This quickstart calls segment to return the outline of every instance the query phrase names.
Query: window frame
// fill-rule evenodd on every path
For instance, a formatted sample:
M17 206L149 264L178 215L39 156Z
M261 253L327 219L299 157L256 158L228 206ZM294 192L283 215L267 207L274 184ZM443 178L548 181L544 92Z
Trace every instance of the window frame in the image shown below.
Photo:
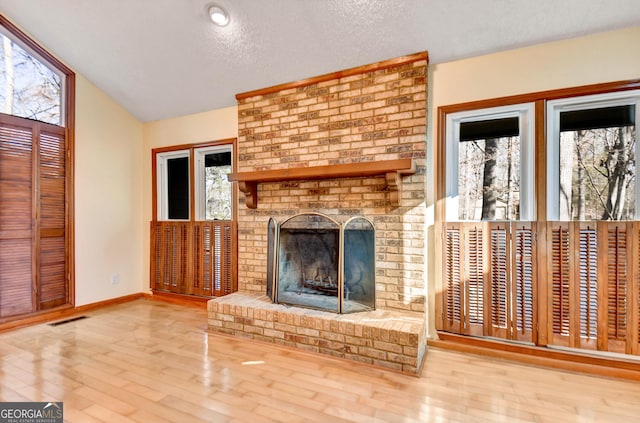
M160 153L156 154L156 158L157 196L156 210L159 221L187 221L191 220L192 207L191 209L192 195L192 188L191 177L189 177L188 183L189 187L188 205L188 219L168 219L169 207L167 163L169 159L188 158L188 164L190 170L191 166L191 153L189 149L178 150Z
M474 109L455 112L446 115L445 128L445 168L444 172L445 198L445 220L450 221L461 221L458 216L457 193L459 180L458 175L460 124L468 122L475 122L494 119L517 117L520 133L520 216L519 220L534 220L536 215L535 190L535 103L524 103Z
M204 143L184 144L151 149L152 175L152 221L169 221L186 222L205 221L197 218L195 199L196 193L195 189L196 157L195 150L208 151L213 148L228 148L231 150L232 164L232 172L235 172L237 153L237 138L228 138ZM162 219L163 214L160 205L164 201L159 191L162 186L161 171L158 167L158 156L170 157L181 157L173 154L182 154L184 158L184 152L188 152L189 162L189 171L190 175L189 182L189 219ZM232 221L236 221L237 209L236 204L238 200L237 188L233 185L232 190Z
M9 20L4 15L0 14L0 31L19 45L26 51L31 54L45 64L51 70L60 76L62 85L61 89L60 120L60 125L58 125L66 128L68 141L73 147L75 122L75 73L52 54L33 40ZM74 149L70 148L72 154Z
M546 210L548 220L560 221L560 171L559 166L555 166L559 159L560 119L560 113L579 110L586 110L616 106L635 105L635 119L636 141L635 150L636 176L638 172L638 161L640 157L640 142L638 142L638 124L640 120L640 90L627 91L613 92L576 96L547 101L545 113L547 118L546 139L546 161L547 181L546 186L547 206ZM634 194L635 200L634 220L640 220L640 181L636 179Z

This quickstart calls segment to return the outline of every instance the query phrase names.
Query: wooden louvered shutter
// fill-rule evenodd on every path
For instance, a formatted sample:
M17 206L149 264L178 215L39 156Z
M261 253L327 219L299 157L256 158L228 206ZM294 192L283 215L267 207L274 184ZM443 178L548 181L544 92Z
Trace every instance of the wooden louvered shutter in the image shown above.
M640 354L640 222L635 222L630 224L632 233L631 240L633 244L634 251L631 257L635 257L634 264L635 265L631 273L629 299L629 307L632 312L630 315L630 326L631 338L629 344L629 353L634 354Z
M163 281L164 289L178 293L185 292L185 286L189 276L188 273L189 264L188 255L189 224L184 222L166 222L164 225L163 237L164 255L164 270Z
M458 333L463 333L463 293L463 275L461 267L463 256L463 238L460 224L452 223L446 223L443 235L444 252L443 257L443 268L444 278L442 310L443 326L443 330Z
M181 292L184 288L185 282L189 277L189 267L188 253L189 245L188 241L189 237L189 224L180 222L156 222L152 224L152 267L151 271L152 285L155 289L174 292Z
M210 296L214 295L213 287L216 276L217 254L216 248L219 243L216 238L216 233L220 231L216 229L216 225L211 222L196 222L194 225L194 252L195 256L194 263L194 286L198 286L194 290L195 295Z
M38 299L40 309L46 309L67 303L67 273L65 255L65 224L66 220L65 201L65 181L66 149L64 131L60 129L56 131L52 128L45 130L44 125L40 125L43 129L39 133L39 201L37 213L39 217L39 243L37 247L40 251L39 258L38 278L39 282Z
M513 254L512 298L513 320L512 324L513 332L511 338L527 342L535 342L537 337L535 327L537 320L537 290L536 271L537 267L535 250L536 228L536 223L526 223L514 222L512 226Z
M67 228L67 151L65 130L57 126L1 114L0 119L0 318L24 314L69 303Z
M490 247L490 269L489 273L490 297L490 313L491 319L489 329L489 335L509 340L510 314L511 307L509 293L510 260L509 229L508 224L500 223L491 223L489 226L490 233L489 237Z
M33 208L33 153L32 148L34 135L32 129L28 127L10 125L3 122L0 132L0 318L32 312L35 307L35 299L33 295L36 291L33 267L32 223L35 218Z
M548 234L547 239L548 244L547 248L549 264L547 279L550 286L549 327L549 344L570 346L571 320L571 271L572 261L571 256L569 224L564 222L548 222L547 227Z
M572 224L574 228L571 235L578 238L577 247L578 273L576 276L578 283L578 304L579 332L577 344L580 348L594 349L597 347L598 327L598 235L597 225L592 224L581 224L576 222Z
M600 311L603 317L600 321L606 323L606 327L600 329L598 344L598 348L607 351L631 354L637 352L637 331L634 326L636 317L633 313L631 307L638 304L634 301L637 297L638 269L633 258L636 253L631 232L638 226L631 223L613 222L599 222L600 242L600 259L606 261L600 265L601 286L599 294L601 300Z
M187 293L200 296L209 295L205 291L205 284L203 272L204 254L205 250L203 244L204 225L200 224L195 224L192 229L192 240L193 244L192 248L193 254L193 277Z
M486 225L478 224L472 225L465 225L464 237L466 254L462 263L464 278L462 286L465 294L464 318L465 334L482 336L487 334L486 325L487 296L488 292L485 271L487 267L486 241L485 236L487 233Z
M151 222L150 227L150 234L151 244L150 249L151 253L150 268L150 285L152 289L162 289L163 263L164 256L162 247L163 243L162 239L163 237L163 230L161 222Z

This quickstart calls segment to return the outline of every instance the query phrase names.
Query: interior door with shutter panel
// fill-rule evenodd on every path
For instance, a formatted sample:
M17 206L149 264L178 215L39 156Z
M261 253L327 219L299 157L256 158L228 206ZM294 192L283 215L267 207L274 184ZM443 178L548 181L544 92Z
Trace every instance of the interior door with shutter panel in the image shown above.
M66 261L65 257L67 253L65 239L66 207L66 188L65 184L66 172L66 149L64 129L52 125L40 124L39 128L38 171L39 202L37 208L39 237L37 247L40 252L38 274L39 286L38 295L39 309L47 309L64 304L68 302L68 293Z
M32 225L34 214L33 193L34 189L33 178L34 173L32 148L34 135L30 127L14 125L7 122L18 120L11 117L0 116L0 139L0 318L29 313L35 309L35 279L33 269L33 239Z

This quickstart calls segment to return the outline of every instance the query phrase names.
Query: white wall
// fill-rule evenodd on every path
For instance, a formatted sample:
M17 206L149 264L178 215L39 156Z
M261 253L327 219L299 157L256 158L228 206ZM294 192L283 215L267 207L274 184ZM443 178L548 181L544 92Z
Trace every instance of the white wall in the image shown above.
M622 30L607 32L467 59L429 66L428 125L427 156L427 180L434 180L435 163L433 157L433 145L437 135L437 109L441 106L526 93L622 80L640 79L640 26ZM427 184L427 215L431 225L429 230L427 250L427 275L429 322L429 337L435 336L435 282L438 276L434 274L434 259L435 255L433 221L434 184Z
M141 123L81 75L76 75L75 177L75 266L76 306L92 303L144 291L142 245L147 243L143 236L142 206L143 152L142 143L143 127ZM115 277L119 280L116 284L111 280Z

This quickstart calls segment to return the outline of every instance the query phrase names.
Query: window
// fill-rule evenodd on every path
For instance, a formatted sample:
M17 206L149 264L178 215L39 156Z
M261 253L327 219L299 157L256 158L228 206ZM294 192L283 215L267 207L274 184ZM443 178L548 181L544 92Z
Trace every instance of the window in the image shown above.
M159 220L190 220L190 199L189 194L190 190L189 177L190 173L189 168L189 150L181 150L157 155L157 177L158 195L157 200L158 216Z
M232 170L231 163L231 148L228 146L213 146L215 147L197 148L194 152L196 158L195 187L197 195L196 200L196 205L197 211L196 216L197 220L231 220L232 216L232 186L227 176Z
M636 162L638 155L635 124L640 114L640 91L578 97L548 102L547 112L549 117L548 140L548 207L550 219L587 221L598 220L631 220L640 218L639 205L637 201L640 187L636 183Z
M193 194L194 220L198 221L213 220L232 220L232 186L227 177L232 169L232 146L228 144L210 146L176 150L156 153L157 215L159 220L192 220L191 200ZM193 160L193 181L191 177L191 164Z
M513 106L476 110L469 112L453 113L447 116L447 161L446 178L447 200L446 206L447 220L451 221L488 220L524 220L532 219L534 215L533 168L533 126L530 122L533 115L533 104L525 104Z
M36 53L22 42L14 37L6 30L0 30L0 111L7 114L63 126L62 102L64 74L50 65Z

